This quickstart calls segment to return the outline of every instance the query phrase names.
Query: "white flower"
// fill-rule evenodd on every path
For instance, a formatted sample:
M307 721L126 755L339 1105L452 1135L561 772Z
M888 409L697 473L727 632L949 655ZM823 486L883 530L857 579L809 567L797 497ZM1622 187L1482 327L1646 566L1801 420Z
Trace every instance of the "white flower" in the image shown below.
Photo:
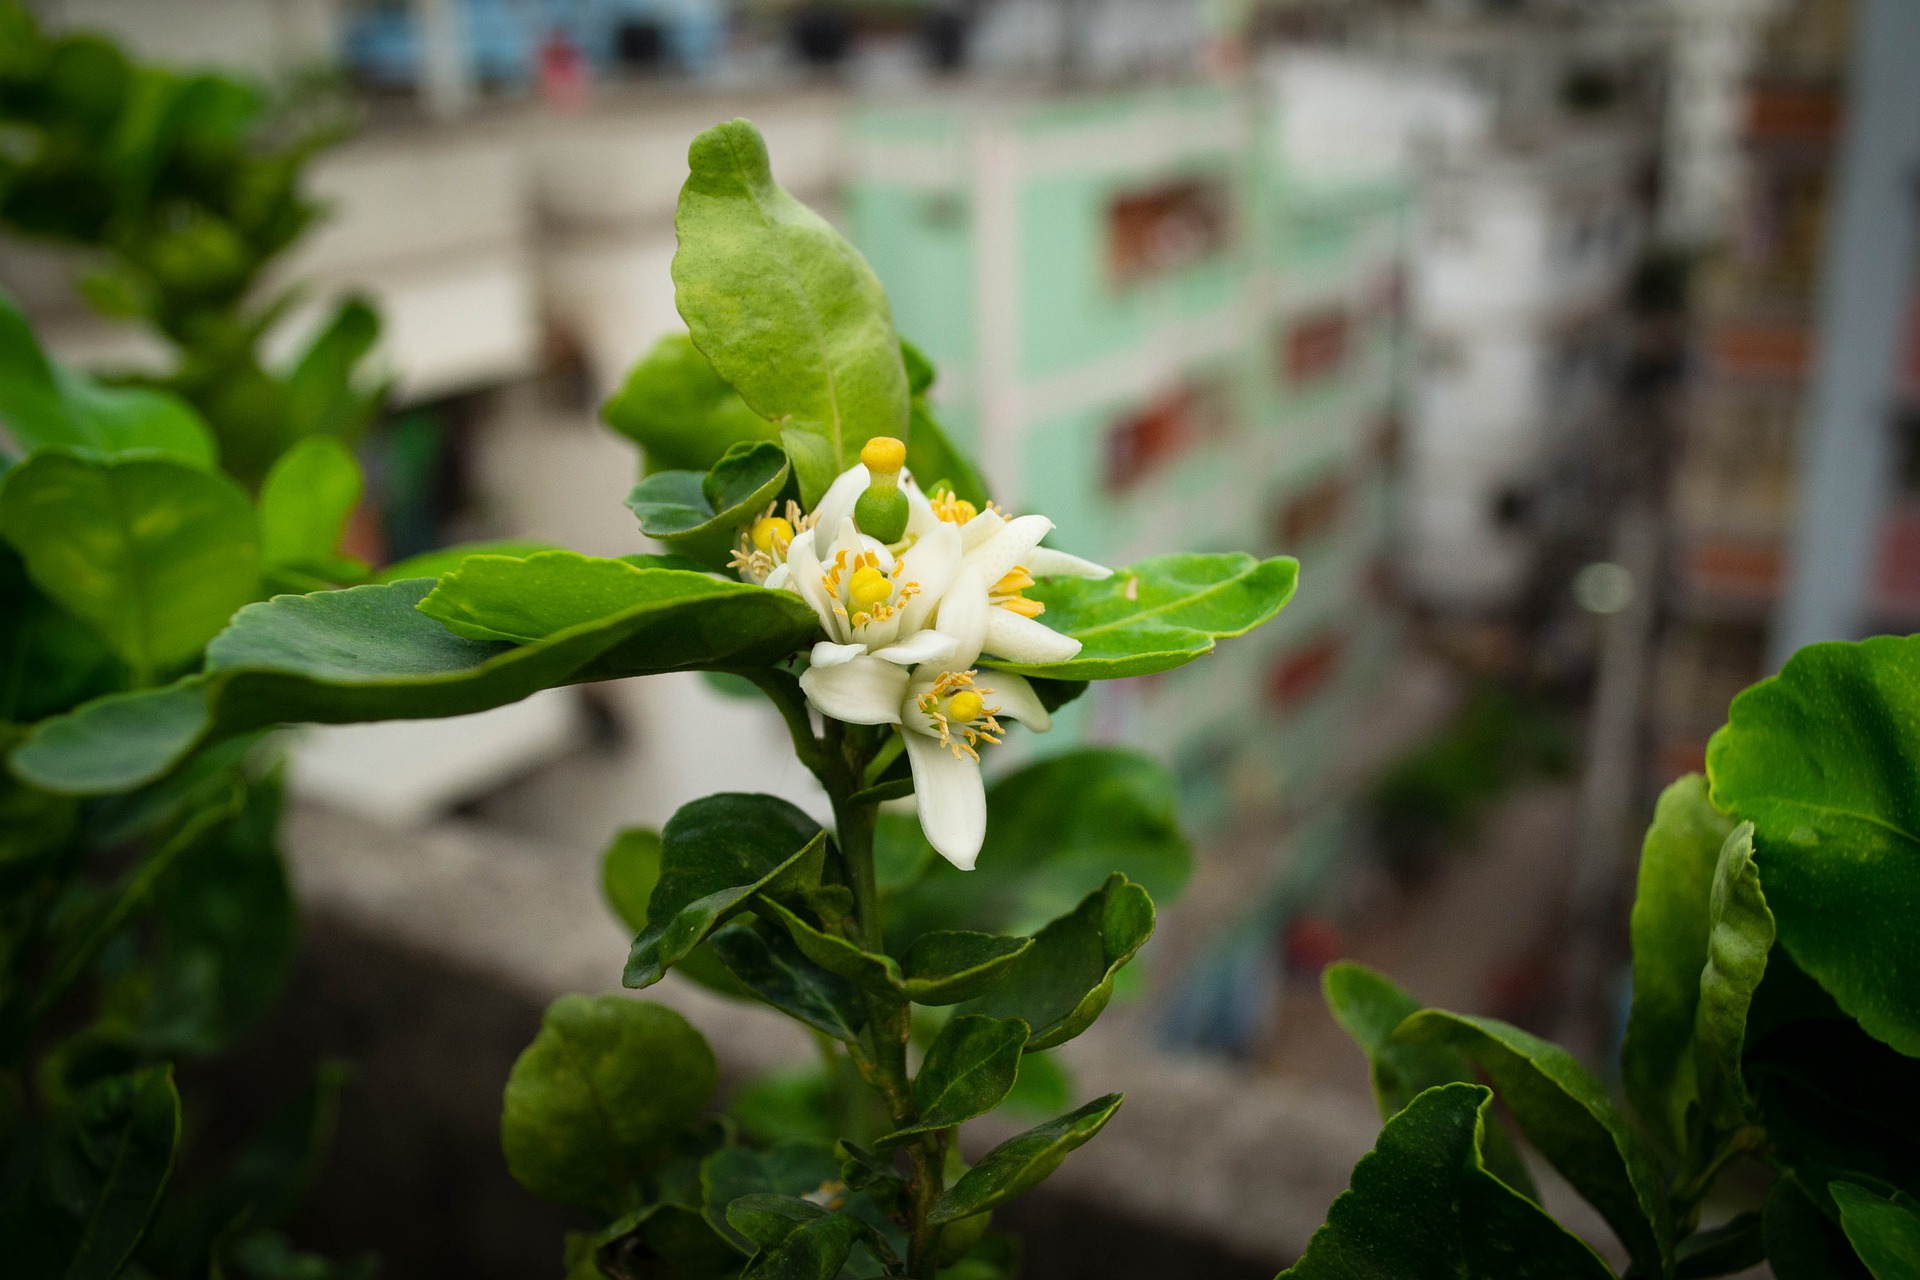
M795 591L814 609L828 638L815 644L809 658L816 668L833 668L863 657L904 666L940 660L957 649L951 637L926 626L927 619L961 567L959 531L933 529L896 557L888 547L859 532L850 516L841 520L832 546L823 551L815 546L825 524L797 534L788 548L785 563L767 579L767 586Z

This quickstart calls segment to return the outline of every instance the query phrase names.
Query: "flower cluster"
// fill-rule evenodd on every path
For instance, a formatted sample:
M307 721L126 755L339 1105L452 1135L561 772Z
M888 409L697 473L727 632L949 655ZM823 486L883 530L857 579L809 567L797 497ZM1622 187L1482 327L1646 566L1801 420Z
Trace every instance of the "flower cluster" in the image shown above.
M960 869L972 869L985 836L986 806L979 759L981 748L1001 742L1003 718L1043 732L1051 718L1026 679L1004 672L981 673L975 665L983 653L1021 665L1057 663L1075 657L1081 644L1039 622L1044 606L1023 593L1043 576L1107 577L1110 569L1039 545L1054 524L1038 514L1009 518L990 504L983 511L945 491L930 498L903 472L904 446L883 436L869 441L858 464L838 477L811 514L765 512L743 536L735 564L752 580L796 593L813 608L827 637L814 645L799 683L815 711L848 724L898 726L909 758L922 828L935 849ZM863 494L904 497L904 532L890 543L873 535Z

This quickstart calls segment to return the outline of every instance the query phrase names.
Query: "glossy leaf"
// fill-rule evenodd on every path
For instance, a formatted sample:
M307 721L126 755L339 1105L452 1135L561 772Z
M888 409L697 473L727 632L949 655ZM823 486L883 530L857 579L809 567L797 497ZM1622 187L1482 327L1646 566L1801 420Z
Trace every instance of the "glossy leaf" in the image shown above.
M1298 563L1289 557L1260 560L1248 554L1194 554L1159 556L1119 570L1106 579L1054 578L1043 581L1027 593L1044 604L1046 625L1083 643L1079 655L1069 661L1035 667L986 659L984 665L1064 681L1120 678L1170 670L1211 652L1218 640L1239 636L1272 619L1292 596L1297 582Z
M649 902L646 925L633 944L622 981L629 987L649 987L729 916L747 907L754 894L799 891L819 883L827 838L815 822L790 803L770 796L729 793L702 798L680 808L662 831L660 877Z
M1482 1086L1457 1082L1425 1090L1386 1123L1372 1152L1354 1167L1350 1188L1336 1199L1300 1261L1282 1274L1283 1280L1557 1280L1610 1280L1612 1272L1589 1248L1528 1199L1485 1170L1479 1150L1492 1094Z
M839 1181L839 1162L830 1148L808 1142L782 1142L763 1150L737 1145L726 1146L706 1158L701 1165L700 1177L703 1212L709 1223L746 1254L754 1251L754 1243L728 1223L726 1209L742 1197L754 1195L808 1196L823 1191Z
M1608 1221L1643 1270L1663 1275L1671 1261L1671 1227L1665 1181L1639 1133L1615 1107L1603 1086L1563 1048L1496 1020L1428 1009L1407 1019L1394 1034L1399 1041L1449 1046L1467 1054L1486 1074L1531 1143Z
M890 998L900 998L903 985L899 965L890 957L867 952L840 934L823 928L777 900L761 897L754 905L754 910L771 922L785 928L795 945L809 960L830 972L846 978L865 989Z
M1885 1198L1851 1182L1837 1181L1828 1186L1840 1214L1842 1230L1859 1258L1876 1280L1912 1280L1920 1275L1920 1206L1907 1196Z
M1816 644L1798 651L1778 675L1747 689L1732 702L1728 722L1709 744L1708 769L1715 806L1755 825L1755 849L1784 948L1870 1033L1910 1056L1920 1056L1920 931L1911 927L1920 914L1920 735L1920 637L1881 637L1857 643Z
M995 989L961 1006L961 1013L1020 1019L1034 1029L1028 1051L1050 1048L1075 1037L1093 1023L1111 999L1115 975L1151 937L1154 923L1153 904L1146 891L1117 873L1072 912L1041 929Z
M509 703L552 686L707 666L751 666L776 660L817 633L817 621L800 597L686 573L553 553L560 561L474 557L448 576L471 575L442 600L465 607L469 617L502 625L545 625L611 580L614 586L588 603L624 602L619 611L554 632L523 646L461 638L414 607L436 587L426 579L276 599L244 609L208 649L207 674L138 695L102 699L42 725L10 758L19 775L51 791L88 793L129 789L160 777L204 741L282 723L343 723L462 715ZM518 584L530 594L517 608L509 595Z
M782 426L784 437L809 436L823 447L789 449L806 506L814 505L836 473L854 464L863 443L873 435L905 436L910 392L885 293L864 259L836 230L774 183L764 142L752 124L737 119L702 132L689 149L690 176L682 190L675 221L679 244L672 265L677 305L695 344L757 414Z
M641 827L621 830L603 853L601 867L602 891L617 918L635 935L646 928L646 912L661 871L661 834ZM738 999L750 999L752 994L739 984L703 943L675 964L676 971L712 991Z
M548 1006L539 1034L515 1063L507 1082L500 1136L510 1172L533 1193L559 1203L604 1209L618 1207L636 1179L659 1160L670 1137L699 1119L716 1087L716 1064L705 1041L680 1014L661 1006L616 995L568 995Z
M837 1280L856 1243L872 1233L872 1229L851 1215L829 1212L803 1199L757 1195L735 1201L728 1211L729 1221L764 1233L758 1250L741 1275L741 1280Z
M919 1119L886 1136L881 1142L894 1144L912 1135L951 1127L989 1112L1005 1100L1015 1084L1030 1029L1021 1020L962 1015L951 1019L932 1043L913 1081L912 1093Z
M931 1006L956 1004L985 995L1003 982L1019 959L1033 946L1033 939L963 931L943 930L925 933L913 941L903 960L903 993L914 1003Z
M1742 1055L1746 1040L1748 1013L1765 972L1775 935L1774 921L1753 858L1752 824L1744 823L1727 838L1719 856L1710 903L1707 960L1700 978L1700 997L1693 1040L1693 1055L1704 1122L1717 1134L1731 1134L1749 1121L1753 1108L1742 1073Z
M948 1189L929 1211L925 1220L934 1225L946 1224L989 1211L1029 1191L1059 1167L1067 1155L1096 1136L1122 1104L1121 1094L1109 1094L1054 1120L1034 1128L994 1147Z
M314 436L301 440L281 455L266 475L259 496L259 519L262 557L270 565L312 570L331 568L339 562L338 547L347 522L361 498L363 483L359 465L347 447L332 437Z
M629 495L625 503L639 519L642 532L703 563L725 567L738 534L778 497L786 485L792 468L779 445L759 442L734 445L708 472L662 471L643 479Z
M761 1000L823 1033L846 1042L855 1042L866 1023L866 1008L859 988L852 982L815 964L801 952L783 926L756 919L730 924L712 934L710 946L734 978Z
M1359 964L1343 961L1328 966L1322 973L1323 996L1335 1019L1368 1057L1375 1101L1383 1121L1390 1119L1427 1089L1444 1084L1477 1082L1473 1064L1464 1054L1448 1046L1395 1040L1393 1033L1408 1018L1421 1011L1424 1006L1384 976ZM1481 1148L1487 1171L1529 1199L1539 1199L1531 1176L1503 1126L1495 1119L1484 1126Z
M1643 843L1632 917L1633 996L1621 1059L1625 1090L1640 1116L1670 1152L1681 1152L1687 1145L1688 1108L1699 1096L1691 1050L1701 994L1701 975L1708 958L1709 910L1721 850L1735 823L1711 807L1705 778L1695 773L1673 783L1662 793Z
M20 553L36 586L86 623L137 673L152 675L190 660L259 591L260 553L254 512L245 494L229 478L169 458L139 457L112 461L44 451L9 471L0 490L0 532Z
M665 336L631 369L622 388L602 408L603 421L641 446L649 469L706 472L734 443L777 440L779 428L753 411L715 370L686 333Z

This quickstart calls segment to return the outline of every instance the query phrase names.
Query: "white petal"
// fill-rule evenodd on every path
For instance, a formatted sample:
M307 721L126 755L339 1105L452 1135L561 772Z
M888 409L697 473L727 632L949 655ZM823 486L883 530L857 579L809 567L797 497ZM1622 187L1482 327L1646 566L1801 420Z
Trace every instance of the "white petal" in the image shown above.
M823 586L821 567L814 548L816 530L810 529L799 533L789 546L787 564L791 577L788 587L802 597L818 616L827 635L835 638L843 634Z
M1006 672L990 671L981 673L981 681L991 692L985 700L999 719L1012 719L1037 732L1044 732L1051 728L1051 717L1026 679Z
M957 758L935 738L912 731L903 735L913 774L917 807L922 830L936 851L961 870L972 870L983 844L986 821L984 789L978 763L970 758Z
M915 538L924 537L931 529L944 523L935 515L927 496L908 475L900 485L908 497L909 515L906 534Z
M923 627L958 572L962 561L960 529L953 525L936 520L936 527L929 530L901 557L903 567L899 576L900 581L916 583L920 591L902 608L900 615L902 633L910 633Z
M955 651L947 661L951 669L964 670L974 665L985 642L990 610L986 581L970 568L963 568L942 598L936 617L938 629L955 639Z
M894 557L886 545L859 531L853 519L850 515L840 523L838 536L833 545L834 554L844 551L850 560L864 553L872 552L881 572L890 574L894 565Z
M832 532L838 529L842 521L851 518L858 496L870 485L871 476L863 464L857 464L836 478L815 508L818 518L815 526Z
M906 670L868 655L859 655L840 665L823 667L811 666L801 676L799 682L811 705L822 714L846 723L861 724L898 724L908 678Z
M912 666L928 662L936 662L950 658L957 646L953 638L937 630L925 629L909 635L905 639L884 648L874 650L873 656L902 666Z
M963 550L970 553L1005 528L1006 520L997 512L989 510L981 512L960 528Z
M859 643L840 644L824 641L814 644L809 656L810 664L815 667L829 668L843 665L867 651L867 646Z
M992 607L988 611L982 649L1009 662L1024 665L1038 665L1066 661L1077 655L1082 646L1081 642L1053 630L1040 622L998 607Z
M1103 579L1112 575L1112 569L1067 553L1044 547L1036 547L1023 563L1033 577L1063 576L1096 579Z
M1053 522L1044 516L1027 515L1006 522L1005 527L966 556L967 571L977 571L985 583L991 586L1017 565L1025 563L1029 555L1053 527Z
M792 578L791 569L785 562L774 568L768 575L762 585L769 589L782 589L788 587Z

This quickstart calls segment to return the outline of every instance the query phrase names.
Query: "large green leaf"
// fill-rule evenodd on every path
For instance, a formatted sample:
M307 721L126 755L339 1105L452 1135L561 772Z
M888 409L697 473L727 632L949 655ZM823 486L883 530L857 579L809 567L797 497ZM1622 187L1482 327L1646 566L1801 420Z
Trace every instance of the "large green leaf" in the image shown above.
M341 723L463 715L508 703L556 685L704 667L752 667L777 660L815 636L818 622L800 597L683 572L551 552L525 561L473 556L448 578L464 577L441 600L483 627L541 630L559 618L590 615L523 646L460 637L414 607L436 587L430 579L279 598L243 609L208 649L207 674L142 694L105 698L43 724L10 758L19 776L52 791L86 793L124 790L157 779L209 738L247 732L278 723ZM517 583L527 591L519 602L512 595Z
M1920 1205L1900 1194L1887 1199L1853 1183L1838 1180L1828 1186L1841 1216L1841 1226L1852 1248L1876 1280L1913 1280L1920 1275Z
M110 460L44 451L8 472L0 492L0 532L19 551L37 587L88 624L137 675L146 678L191 659L260 588L260 556L255 516L244 492L229 478L169 458L145 457Z
M1005 980L1015 964L1033 945L1033 939L955 930L938 930L921 935L912 942L902 962L903 976L902 991L912 1002L932 1006L955 1004L987 994Z
M1380 973L1346 960L1327 967L1322 974L1323 996L1334 1017L1367 1055L1376 1104L1383 1120L1389 1120L1425 1090L1439 1085L1477 1080L1472 1063L1458 1050L1442 1045L1398 1041L1392 1037L1399 1025L1425 1007ZM1481 1145L1487 1171L1530 1199L1539 1199L1532 1178L1503 1126L1496 1121L1486 1124Z
M757 997L777 1009L827 1035L853 1044L867 1022L867 1008L859 987L854 982L815 963L802 952L782 925L756 918L734 922L713 933L709 945L732 976Z
M1172 669L1211 652L1219 639L1237 637L1272 619L1294 594L1299 566L1290 556L1261 560L1245 553L1211 554L1187 553L1152 558L1119 570L1106 579L1047 578L1028 593L1045 605L1045 624L1083 643L1079 655L1068 661L1039 667L985 660L985 665L1036 676L1069 681L1139 676Z
M832 1213L816 1204L797 1197L757 1193L736 1199L727 1209L728 1223L752 1240L758 1249L741 1275L741 1280L837 1280L856 1243L874 1235L873 1228L847 1213Z
M1027 1131L994 1147L937 1200L925 1219L934 1226L950 1223L992 1210L1032 1189L1058 1168L1068 1154L1095 1137L1122 1104L1121 1094L1109 1094L1065 1115Z
M601 857L601 889L616 917L635 935L645 930L647 909L661 872L662 844L660 833L645 828L628 828L618 832ZM681 975L722 994L742 999L752 998L703 943L674 966Z
M549 1006L537 1036L515 1063L506 1085L500 1137L510 1172L533 1193L564 1204L618 1211L635 1180L660 1160L671 1137L700 1119L717 1080L715 1059L703 1038L681 1015L662 1006L617 995L567 995Z
M1704 1123L1715 1136L1731 1134L1748 1124L1754 1109L1741 1071L1749 1011L1763 978L1775 935L1775 926L1754 860L1751 823L1744 823L1727 838L1720 853L1711 893L1707 958L1699 980L1700 996L1693 1039L1693 1056Z
M298 442L279 457L268 472L258 497L262 555L269 565L327 573L339 563L338 546L349 517L360 501L363 485L361 471L352 453L335 438L314 435Z
M145 1231L170 1178L180 1131L180 1101L168 1066L162 1065L102 1081L90 1089L60 1121L29 1184L17 1190L0 1210L0 1239L5 1241L8 1274L69 1280L106 1280L119 1275Z
M913 1081L912 1091L918 1119L888 1135L883 1141L892 1144L915 1134L948 1128L991 1111L1006 1099L1014 1087L1030 1028L1020 1020L961 1015L950 1020L932 1043Z
M672 266L677 305L695 344L755 412L781 426L783 442L803 437L789 448L805 504L813 506L837 472L853 465L864 442L873 435L906 436L909 387L885 293L864 259L836 230L774 183L764 142L752 124L737 119L702 132L689 149L690 176L682 190L675 221L679 242Z
M777 439L778 427L754 412L718 374L686 333L664 336L630 371L623 387L601 408L604 421L642 446L649 469L708 471L734 443Z
M791 468L783 450L776 444L760 442L735 445L706 473L678 470L657 472L640 481L625 500L640 522L642 532L665 543L670 548L707 564L726 565L738 532L774 501L786 485Z
M1428 1009L1407 1019L1395 1033L1396 1040L1449 1046L1466 1054L1484 1071L1534 1147L1602 1214L1644 1272L1664 1275L1670 1264L1672 1231L1665 1181L1642 1136L1615 1107L1603 1086L1563 1048L1497 1020Z
M753 1242L728 1223L726 1209L737 1200L748 1195L810 1196L832 1189L840 1180L840 1164L830 1147L790 1140L762 1150L729 1144L708 1156L701 1165L700 1177L703 1211L709 1223L745 1253L754 1251Z
M56 445L111 454L135 450L160 452L205 470L214 466L217 452L211 433L193 410L172 395L146 388L110 388L67 369L46 357L14 301L0 290L0 420L27 451Z
M1492 1095L1482 1086L1457 1082L1425 1090L1385 1124L1373 1151L1354 1167L1350 1187L1333 1202L1326 1222L1313 1236L1303 1257L1281 1276L1297 1280L1610 1280L1612 1273L1592 1249L1483 1167L1479 1148Z
M1797 652L1778 675L1743 691L1731 705L1728 722L1709 744L1708 769L1715 806L1755 825L1755 849L1783 946L1867 1031L1908 1055L1920 1056L1920 932L1912 924L1920 915L1920 733L1920 637L1881 637L1857 643L1816 644Z
M662 832L660 877L647 906L647 924L633 943L622 981L631 988L652 985L731 915L749 906L754 894L800 891L819 883L827 838L816 822L789 802L765 795L725 793L690 802L675 813Z
M1701 975L1708 956L1709 908L1720 851L1735 823L1711 807L1705 779L1695 773L1673 783L1662 793L1644 840L1632 917L1633 995L1621 1060L1625 1091L1644 1122L1670 1152L1680 1152L1687 1144L1688 1108L1699 1096L1691 1054L1701 990Z

